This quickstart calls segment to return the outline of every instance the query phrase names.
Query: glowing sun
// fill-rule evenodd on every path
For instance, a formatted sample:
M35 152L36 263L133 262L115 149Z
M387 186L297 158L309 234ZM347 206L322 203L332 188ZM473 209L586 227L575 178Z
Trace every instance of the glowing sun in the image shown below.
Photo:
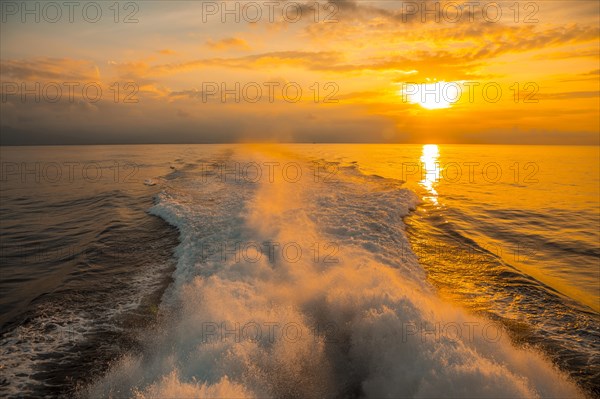
M461 90L459 83L455 82L436 81L432 83L424 83L420 84L412 83L404 83L402 88L399 93L402 97L404 102L408 102L412 104L417 104L424 108L429 110L450 108L460 98Z

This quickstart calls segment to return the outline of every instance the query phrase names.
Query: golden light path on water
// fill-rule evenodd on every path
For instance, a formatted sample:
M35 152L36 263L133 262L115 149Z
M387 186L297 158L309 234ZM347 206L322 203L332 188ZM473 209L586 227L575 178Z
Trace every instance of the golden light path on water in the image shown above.
M437 145L433 144L428 144L423 146L422 150L422 154L420 158L423 178L419 183L431 194L423 198L429 200L435 205L439 205L437 200L438 194L435 188L440 177L440 171L438 162L439 156L439 149Z

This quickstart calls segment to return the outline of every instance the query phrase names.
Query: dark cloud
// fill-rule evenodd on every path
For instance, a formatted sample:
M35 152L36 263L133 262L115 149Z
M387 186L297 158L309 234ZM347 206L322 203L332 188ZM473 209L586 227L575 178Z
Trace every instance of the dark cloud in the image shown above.
M95 81L99 79L98 67L93 63L88 61L65 58L54 58L38 57L33 59L9 60L0 60L0 76L3 81L11 80L22 81Z

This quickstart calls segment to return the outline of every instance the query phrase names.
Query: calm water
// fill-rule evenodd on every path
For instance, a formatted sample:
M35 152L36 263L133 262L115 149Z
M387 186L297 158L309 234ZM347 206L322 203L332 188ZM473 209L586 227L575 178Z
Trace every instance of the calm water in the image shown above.
M574 396L578 387L590 394L600 394L600 267L599 148L593 147L359 145L198 145L184 146L2 147L0 200L1 295L0 391L10 396L77 392L84 396L216 396L305 397Z

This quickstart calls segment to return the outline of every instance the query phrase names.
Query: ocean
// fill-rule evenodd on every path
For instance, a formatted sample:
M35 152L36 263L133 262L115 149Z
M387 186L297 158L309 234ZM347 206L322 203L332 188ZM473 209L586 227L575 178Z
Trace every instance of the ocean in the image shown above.
M392 397L396 398L473 397L594 397L600 395L600 156L599 147L465 145L259 144L176 145L0 147L0 172L0 395L7 397L270 397Z

